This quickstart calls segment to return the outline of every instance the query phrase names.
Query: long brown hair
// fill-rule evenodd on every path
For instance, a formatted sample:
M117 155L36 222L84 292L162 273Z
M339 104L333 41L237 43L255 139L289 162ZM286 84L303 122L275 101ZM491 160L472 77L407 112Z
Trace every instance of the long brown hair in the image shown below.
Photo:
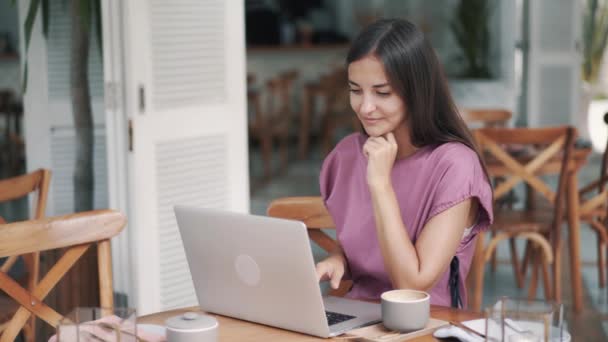
M347 65L370 55L377 57L382 63L390 84L405 103L407 109L410 127L410 136L412 144L417 147L423 147L429 145L437 145L449 142L459 142L467 146L477 153L487 178L488 174L480 153L468 128L458 112L449 89L443 69L430 43L416 26L407 20L399 19L382 19L366 27L354 40L347 55Z

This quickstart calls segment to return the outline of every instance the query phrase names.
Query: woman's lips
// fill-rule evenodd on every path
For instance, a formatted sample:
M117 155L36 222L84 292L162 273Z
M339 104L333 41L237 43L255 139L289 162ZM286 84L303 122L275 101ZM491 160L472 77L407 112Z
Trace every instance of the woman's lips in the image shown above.
M365 117L361 119L365 124L372 125L381 121L381 119L379 118L365 118Z

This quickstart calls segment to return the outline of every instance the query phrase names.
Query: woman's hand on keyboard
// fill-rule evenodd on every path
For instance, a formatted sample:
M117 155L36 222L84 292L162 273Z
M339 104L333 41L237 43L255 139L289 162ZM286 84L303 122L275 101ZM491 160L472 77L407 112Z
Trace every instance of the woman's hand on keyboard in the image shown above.
M332 288L337 289L343 276L345 272L345 262L344 258L338 255L332 255L321 262L317 263L316 268L317 277L319 281L325 281L329 280Z

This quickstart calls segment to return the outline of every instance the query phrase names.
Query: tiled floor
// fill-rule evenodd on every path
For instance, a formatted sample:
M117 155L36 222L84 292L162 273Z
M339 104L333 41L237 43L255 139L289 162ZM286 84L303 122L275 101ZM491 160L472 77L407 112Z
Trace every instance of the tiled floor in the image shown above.
M572 305L570 288L568 283L569 267L566 259L563 267L564 285L563 294L568 328L575 337L574 341L602 341L607 340L608 332L608 288L600 289L598 282L597 269L594 263L597 257L595 234L587 227L583 226L581 233L582 240L581 245L582 257L584 262L583 273L585 300L585 307L582 313L574 315L571 309ZM270 181L260 186L256 180L262 174L260 161L257 152L252 149L250 163L253 188L251 199L251 213L264 215L269 202L273 199L285 196L319 195L318 179L322 158L318 150L314 149L309 160L291 160L286 174L273 177ZM525 297L527 292L516 287L510 263L499 263L495 272L486 271L484 282L483 306L494 303L500 296ZM579 184L585 184L599 176L600 155L593 155L579 175ZM498 252L499 260L508 260L509 253L505 245L500 247ZM322 258L325 254L313 245L313 252L316 259ZM543 295L539 290L539 299ZM276 168L278 168L278 161L275 161Z

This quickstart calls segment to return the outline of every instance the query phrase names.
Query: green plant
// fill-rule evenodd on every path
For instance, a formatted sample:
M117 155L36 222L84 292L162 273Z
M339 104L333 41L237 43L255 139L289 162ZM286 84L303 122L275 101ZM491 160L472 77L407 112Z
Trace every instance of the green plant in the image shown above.
M70 81L72 110L76 137L76 164L73 177L74 187L74 211L79 212L93 209L94 192L93 171L93 150L94 144L93 121L91 106L90 91L88 79L88 65L90 38L91 33L94 28L97 35L97 40L101 48L102 43L101 34L101 13L100 0L69 0L69 14L72 18L70 60ZM43 36L47 39L50 19L49 12L49 5L51 0L30 0L24 25L25 41L25 55L23 81L23 92L27 91L28 70L27 55L34 25L38 12L42 11L41 19ZM12 4L16 5L16 0L11 0Z
M469 78L491 78L492 76L489 65L490 45L489 19L491 15L493 0L460 0L455 8L455 14L451 22L452 33L462 53L461 57L464 61L466 66L461 76Z
M585 0L586 7L583 18L583 54L582 77L588 83L593 84L597 81L600 71L603 56L606 48L608 36L608 0Z

